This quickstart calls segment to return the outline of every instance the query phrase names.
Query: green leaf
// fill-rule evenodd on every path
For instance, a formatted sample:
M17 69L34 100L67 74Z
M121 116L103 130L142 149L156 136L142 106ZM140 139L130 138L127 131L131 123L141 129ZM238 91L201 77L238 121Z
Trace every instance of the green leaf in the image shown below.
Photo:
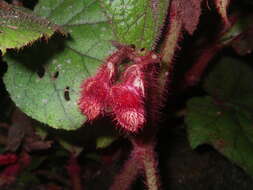
M111 145L116 139L114 136L102 136L98 138L96 142L96 148L105 148Z
M151 49L154 45L159 36L161 29L166 17L169 0L157 1L159 0L100 0L103 8L112 25L113 32L115 36L115 40L124 44L134 44L139 48L143 48Z
M48 132L45 130L46 129L39 126L33 126L35 131L35 134L40 137L41 140L45 140L48 135Z
M246 64L236 59L228 58L223 58L217 65L212 72L206 79L204 86L205 90L213 97L220 101L228 103L234 106L239 106L244 107L253 108L253 97L252 99L253 91L253 87L252 83L253 77L252 69Z
M57 38L50 40L48 44L44 43L35 43L32 48L27 48L18 54L10 54L5 59L8 63L8 70L4 78L5 85L12 99L21 110L31 117L39 121L58 129L73 130L79 128L86 121L86 117L81 114L77 104L79 96L81 82L91 75L94 75L97 69L105 58L115 49L110 41L115 40L124 43L134 43L139 47L145 47L150 48L154 42L166 14L165 2L152 1L153 9L150 8L150 1L145 0L135 1L121 1L117 0L111 1L85 0L44 0L39 2L35 9L35 13L63 27L69 34L69 38L65 40ZM115 6L121 2L124 6L120 9L125 16L128 15L122 22L111 24L111 18L108 18L109 14L109 2L112 2L111 7L114 11L118 8ZM130 19L133 25L125 32L130 23L126 22ZM127 35L125 42L123 39L123 35ZM106 9L101 8L102 4Z
M56 23L61 25L69 32L70 36L67 40L56 38L50 40L48 44L44 43L37 43L18 54L10 54L5 59L8 63L8 70L4 78L5 85L12 99L21 110L31 117L52 127L60 129L73 130L82 126L86 119L80 112L77 105L81 82L88 77L94 74L104 58L114 49L111 44L112 34L107 19L103 14L97 1L69 0L58 1L52 0L42 0L35 9L35 12L41 16L44 16Z
M62 147L69 152L75 154L73 155L77 156L83 151L83 147L81 147L71 144L66 141L62 139L58 139L59 142Z
M253 124L253 103L252 99L253 95L253 87L252 83L253 79L253 71L248 65L235 59L225 58L221 60L207 78L204 85L206 90L211 96L201 97L191 99L188 103L188 113L186 118L186 122L188 126L188 133L191 146L194 148L202 144L210 144L220 152L247 171L251 175L253 175Z
M252 136L249 138L247 131L245 128L245 122L249 122L249 120L246 121L236 115L240 113L232 110L226 110L228 109L215 104L211 97L206 97L202 98L194 98L188 102L188 108L189 114L187 115L186 122L188 126L189 141L190 141L192 148L196 148L198 146L202 144L210 144L221 153L234 162L240 166L251 175L253 175L253 145ZM252 133L253 131L252 127L253 119L251 114L251 130L248 125L248 130Z
M30 11L26 9L18 7L15 7L3 1L0 1L0 49L4 55L7 50L13 48L18 49L24 46L28 45L32 43L36 40L42 37L48 38L56 31L62 31L62 29L58 26L49 22L48 20L41 18L35 15Z

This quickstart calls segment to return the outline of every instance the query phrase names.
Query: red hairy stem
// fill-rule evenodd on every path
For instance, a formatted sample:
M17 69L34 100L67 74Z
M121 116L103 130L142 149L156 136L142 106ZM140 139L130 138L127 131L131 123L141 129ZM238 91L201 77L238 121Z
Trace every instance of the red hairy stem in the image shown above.
M216 36L212 43L210 43L202 50L201 54L197 59L193 66L190 69L185 75L184 80L184 88L189 86L193 86L197 84L201 78L208 65L208 64L213 58L224 46L229 45L220 41L225 34L226 36L226 31L227 33L235 23L237 19L237 17L235 16L231 17L229 22L227 17L227 13L226 9L229 4L230 0L221 1L219 0L215 0L216 5L222 17L225 24L223 28Z
M179 45L178 44L182 37L183 23L182 18L181 20L181 15L178 10L179 9L178 5L178 1L172 0L170 4L169 11L169 21L168 30L160 50L161 54L161 59L162 63L159 74L157 84L159 86L158 90L157 88L158 96L156 96L156 100L158 100L155 105L162 105L163 101L167 94L167 89L169 88L170 84L170 77L173 67L173 59L177 50L179 49ZM153 120L155 124L155 119L153 119Z
M190 86L196 85L198 83L202 76L210 61L217 53L222 47L222 46L216 43L209 45L208 47L204 49L202 53L198 58L196 62L190 70L186 73L184 83L185 81L185 87Z
M134 148L132 154L134 159L141 163L141 167L144 172L145 177L146 181L146 185L148 190L156 190L161 189L160 177L159 175L158 168L158 164L156 152L154 151L155 145L156 144L152 141L148 141L147 143L140 142L139 140L132 140Z
M166 36L162 45L161 53L162 57L162 61L167 64L166 67L167 68L171 66L173 59L175 53L178 48L178 42L179 42L182 35L183 30L187 31L190 35L192 35L196 29L199 22L199 18L201 13L201 4L202 0L172 0L170 4L169 11L169 21L168 30ZM170 68L166 70L168 71Z
M146 181L145 185L146 185L148 190L156 190L161 189L160 180L158 169L158 165L157 156L154 150L155 144L153 141L148 141L150 142L143 143L143 141L137 138L132 138L131 143L132 141L133 147L133 148L130 155L130 158L125 162L123 167L119 173L118 173L114 179L114 182L110 188L110 190L129 190L131 186L141 172L143 172L145 176Z
M81 182L81 169L78 163L77 159L75 155L71 154L70 157L69 162L68 160L68 165L66 167L68 174L69 175L72 187L73 190L83 190Z
M192 35L196 29L199 22L199 18L201 14L201 4L202 0L172 0L170 5L169 14L169 28L165 38L165 40L161 50L162 56L162 60L164 63L163 67L164 67L160 77L161 79L161 86L165 88L166 90L166 84L167 80L166 80L168 72L171 72L172 68L172 64L173 58L178 47L178 43L179 43L182 31L185 30L188 34Z
M162 59L162 63L163 61L166 65L165 64L166 69L164 70L168 71L172 63L173 58L176 51L178 47L178 43L180 39L182 30L183 28L183 23L181 19L181 16L178 11L179 7L178 6L178 2L173 0L171 3L169 11L169 22L168 31L164 40L161 51Z
M120 172L115 176L114 181L110 188L110 190L128 190L132 187L131 186L138 176L141 170L139 161L135 159L134 154L134 152L132 152L129 159L125 162Z
M156 152L153 150L149 150L145 151L145 154L143 159L144 171L146 179L146 185L149 190L157 190L161 189L161 185L160 178L158 170L158 164Z

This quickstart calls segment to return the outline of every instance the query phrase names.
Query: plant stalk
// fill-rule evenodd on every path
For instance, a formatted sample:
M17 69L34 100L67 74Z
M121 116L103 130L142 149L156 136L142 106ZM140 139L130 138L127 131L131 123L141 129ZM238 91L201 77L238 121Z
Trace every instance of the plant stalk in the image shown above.
M161 102L166 95L166 91L169 86L170 78L170 73L172 72L173 66L173 59L177 50L180 46L178 44L182 37L183 24L181 18L181 17L178 12L178 8L177 3L176 1L172 1L169 10L169 21L168 30L162 45L161 46L160 52L162 61L161 70L159 78L159 84L161 91Z
M192 86L197 84L201 78L204 72L208 65L208 64L217 53L222 47L222 46L217 43L213 43L204 49L202 53L198 58L196 62L190 70L186 73L184 83L185 83L185 87Z
M70 158L68 162L68 164L66 168L67 168L68 174L69 175L72 187L73 190L83 190L83 188L81 182L81 169L78 163L77 159L75 155L71 153Z
M124 163L123 167L119 173L115 176L114 181L110 188L110 190L129 190L132 184L136 179L137 178L140 171L140 165L138 161L134 156L133 158L133 150L132 152L129 159Z
M158 170L158 163L156 157L157 159L156 153L153 146L148 146L146 150L145 149L144 154L142 158L143 166L144 171L146 180L146 185L148 189L149 190L156 190L160 189L161 184L160 182L160 178Z
M173 59L175 53L178 47L178 43L180 39L181 35L181 33L183 26L181 18L180 20L180 15L178 15L176 3L172 3L175 1L172 1L169 11L169 20L168 31L165 38L161 49L162 61L165 65L166 66L166 70L168 71Z

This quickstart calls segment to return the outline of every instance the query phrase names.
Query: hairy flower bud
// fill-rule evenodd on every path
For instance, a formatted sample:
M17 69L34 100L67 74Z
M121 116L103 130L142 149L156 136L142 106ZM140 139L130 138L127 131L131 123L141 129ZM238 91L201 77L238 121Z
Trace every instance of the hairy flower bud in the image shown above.
M110 88L112 84L116 79L115 78L117 73L117 69L118 65L122 63L124 60L128 58L128 54L132 54L130 53L134 51L134 49L128 46L121 46L118 51L115 52L107 58L105 62L102 66L97 74L93 77L87 79L82 83L81 88L81 96L78 103L80 109L82 113L88 117L88 120L93 120L99 116L104 114L107 105L109 93L110 93Z
M112 110L115 115L115 118L121 127L126 130L132 132L136 132L144 126L145 120L144 95L145 97L143 74L140 66L135 64L127 68L123 75L121 83L116 85L111 88L111 102Z
M113 64L110 62L106 62L108 63L104 64L97 75L86 80L85 80L81 86L82 91L81 92L81 96L79 100L79 107L83 114L87 116L89 121L94 119L102 113L103 115L106 104L106 100L108 96L109 92L109 89L111 85L111 79L113 78L115 70Z

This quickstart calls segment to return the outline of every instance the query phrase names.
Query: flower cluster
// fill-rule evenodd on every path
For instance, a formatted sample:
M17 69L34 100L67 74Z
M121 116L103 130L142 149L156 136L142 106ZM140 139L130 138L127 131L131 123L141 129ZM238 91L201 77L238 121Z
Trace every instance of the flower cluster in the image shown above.
M150 72L153 72L160 62L160 56L159 56L153 52L148 52L143 55L143 52L137 51L133 48L128 46L122 46L114 53L108 57L96 75L85 80L81 86L81 96L78 103L81 111L91 121L104 114L110 112L117 122L120 127L130 132L137 132L144 126L146 119L145 107L147 102L146 88L153 80L150 76ZM125 63L128 63L123 72L119 78L119 66Z

